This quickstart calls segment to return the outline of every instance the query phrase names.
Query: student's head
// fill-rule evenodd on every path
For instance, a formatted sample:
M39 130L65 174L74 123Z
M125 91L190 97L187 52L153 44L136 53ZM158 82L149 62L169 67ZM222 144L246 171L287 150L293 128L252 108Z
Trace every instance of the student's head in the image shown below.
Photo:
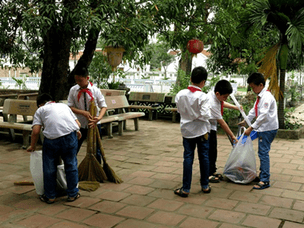
M233 89L229 81L225 80L221 80L220 81L219 80L215 86L214 91L214 92L219 101L226 101L228 97L233 91Z
M87 87L89 83L89 79L88 72L87 68L83 67L78 67L75 69L75 73L74 75L75 81L81 88L85 88Z
M195 85L201 88L204 86L207 79L208 74L205 68L203 67L197 67L193 69L191 75L191 82Z
M46 102L54 100L53 99L51 95L46 93L43 93L37 96L37 107L43 106Z
M253 73L248 77L247 82L252 89L254 93L259 94L265 86L265 80L263 74L259 73Z

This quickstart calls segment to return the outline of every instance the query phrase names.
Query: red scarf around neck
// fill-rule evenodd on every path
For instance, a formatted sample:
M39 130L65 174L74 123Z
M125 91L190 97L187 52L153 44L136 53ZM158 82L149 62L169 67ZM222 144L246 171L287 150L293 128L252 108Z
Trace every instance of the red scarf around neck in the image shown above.
M94 99L92 92L87 88L83 88L85 89L81 89L78 93L77 99L78 97L78 103L82 93L88 93L88 94L91 98L90 102L91 101ZM89 82L91 86L93 85L92 82Z
M202 90L191 86L188 86L188 89L193 93L197 91L201 91Z

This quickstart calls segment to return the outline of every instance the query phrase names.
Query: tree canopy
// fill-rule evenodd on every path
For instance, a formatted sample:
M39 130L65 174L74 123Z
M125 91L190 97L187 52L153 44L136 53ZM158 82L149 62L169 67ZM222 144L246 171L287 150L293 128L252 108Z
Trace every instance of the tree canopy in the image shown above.
M42 78L39 92L45 92L49 93L57 100L66 98L68 91L66 88L70 88L74 84L73 71L69 73L69 59L70 53L77 53L80 48L84 49L83 55L77 63L76 68L80 65L87 67L90 65L96 46L98 38L106 40L106 45L123 46L126 50L126 58L136 58L138 54L138 50L148 42L149 35L154 33L154 25L151 19L152 15L151 10L154 6L149 3L132 0L44 0L5 0L0 3L1 10L0 15L2 19L0 23L0 54L7 56L6 60L15 66L28 66L34 71L42 70Z

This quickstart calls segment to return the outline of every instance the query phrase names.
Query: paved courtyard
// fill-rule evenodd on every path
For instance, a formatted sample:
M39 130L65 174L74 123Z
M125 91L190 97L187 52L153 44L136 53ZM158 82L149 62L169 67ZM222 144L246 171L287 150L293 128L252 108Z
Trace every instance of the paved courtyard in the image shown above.
M32 180L29 168L30 154L21 148L21 141L11 142L7 136L1 134L0 143L0 228L22 228L26 227L39 228L75 228L98 227L132 228L173 227L194 228L198 227L219 228L253 227L262 228L304 228L304 139L297 140L275 139L270 155L271 161L271 187L261 191L252 189L253 183L246 185L241 185L226 181L220 183L212 184L212 193L204 194L200 191L198 163L197 158L194 165L194 172L191 193L188 198L180 198L173 193L174 189L181 186L183 153L181 136L178 123L173 123L168 120L160 120L154 121L140 120L140 131L134 131L133 121L129 121L123 136L114 135L113 139L103 138L103 142L108 162L112 168L123 180L123 184L102 183L97 191L89 192L80 190L81 198L71 203L66 203L66 197L57 198L54 204L48 205L40 201L33 186L14 186L15 181ZM218 142L219 155L217 165L221 173L232 148L226 135L218 135ZM84 157L87 150L84 144L78 156L79 163ZM257 148L257 139L254 143L255 151Z

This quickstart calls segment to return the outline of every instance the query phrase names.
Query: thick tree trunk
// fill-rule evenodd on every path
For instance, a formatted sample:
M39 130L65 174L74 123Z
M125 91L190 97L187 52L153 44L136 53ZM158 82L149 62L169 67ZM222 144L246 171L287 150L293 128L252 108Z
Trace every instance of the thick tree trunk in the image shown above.
M284 95L280 96L279 97L279 102L278 113L279 125L279 129L285 129L284 111ZM286 70L282 69L280 71L280 89L282 93L283 95L285 91L285 78Z
M39 90L39 93L49 93L54 99L56 101L63 99L66 99L68 92L67 88L68 84L69 60L71 41L71 34L62 32L54 25L49 31L44 38L44 60L41 78L41 82Z
M68 83L70 87L75 83L74 78L74 73L76 68L77 70L77 67L84 67L88 68L93 58L94 54L97 44L99 33L100 32L96 29L92 29L89 33L89 34L85 47L83 54L76 65L72 72L70 73L68 78L69 78Z
M75 84L74 77L74 69L70 74L69 58L72 39L75 31L74 27L74 22L70 18L64 19L63 19L62 23L53 25L43 38L44 42L44 60L39 91L39 93L48 93L57 101L67 98L70 88ZM75 68L80 65L85 67L89 66L92 60L98 39L99 30L93 28L89 33L84 52L77 64ZM65 4L66 9L72 11L77 5L77 0L67 0ZM98 2L93 1L90 8L94 9L98 6ZM67 30L66 27L71 27L71 30Z
M192 58L191 53L186 50L185 52L184 50L181 56L181 59L179 61L179 70L183 70L181 71L185 72L185 75L189 75L191 74L192 62ZM176 81L176 85L181 85L181 78L183 74L182 75L178 73Z

